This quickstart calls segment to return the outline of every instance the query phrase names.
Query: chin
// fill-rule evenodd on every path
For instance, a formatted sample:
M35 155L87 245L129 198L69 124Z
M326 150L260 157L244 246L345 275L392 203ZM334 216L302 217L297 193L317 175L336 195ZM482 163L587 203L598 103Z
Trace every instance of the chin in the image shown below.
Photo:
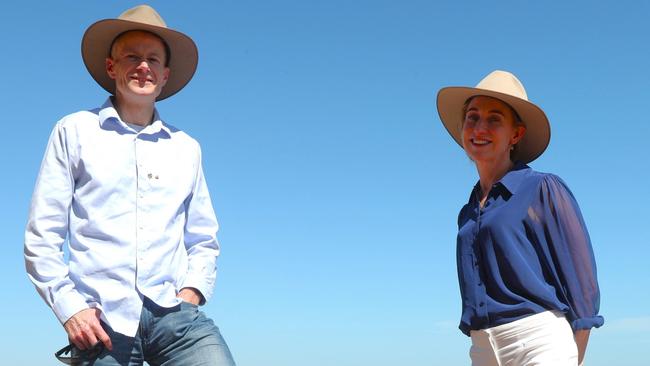
M136 94L146 95L153 94L156 92L155 88L143 87L145 88L136 87L132 87L134 88L130 88L133 93Z
M139 89L131 89L131 91L132 95L143 98L150 97L155 99L160 93L156 90L143 89L137 88Z
M466 149L466 155L473 161L480 161L485 160L486 156L487 158L486 154L478 153L471 151L467 151Z

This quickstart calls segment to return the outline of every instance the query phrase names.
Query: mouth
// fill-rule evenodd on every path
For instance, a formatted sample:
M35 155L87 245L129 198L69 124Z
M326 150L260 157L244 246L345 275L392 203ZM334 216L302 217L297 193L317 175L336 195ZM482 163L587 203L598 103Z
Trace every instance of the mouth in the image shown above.
M485 146L492 143L490 140L488 140L480 138L471 138L470 141L473 145L480 146Z
M142 84L144 84L148 82L151 83L153 83L153 78L152 78L148 76L141 77L137 75L133 75L129 78Z

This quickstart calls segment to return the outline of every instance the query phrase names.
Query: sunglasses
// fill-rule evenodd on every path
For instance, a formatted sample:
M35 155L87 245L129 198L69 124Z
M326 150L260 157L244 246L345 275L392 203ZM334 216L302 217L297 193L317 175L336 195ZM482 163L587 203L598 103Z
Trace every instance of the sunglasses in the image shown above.
M90 361L96 359L99 354L104 350L104 346L102 342L98 342L90 348L82 350L71 344L64 347L55 353L55 357L60 361L65 364L70 365L78 365L85 361Z

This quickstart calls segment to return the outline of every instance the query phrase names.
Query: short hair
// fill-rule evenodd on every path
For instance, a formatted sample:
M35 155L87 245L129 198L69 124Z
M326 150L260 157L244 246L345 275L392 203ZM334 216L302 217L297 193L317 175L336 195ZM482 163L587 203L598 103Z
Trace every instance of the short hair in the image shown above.
M131 32L141 32L146 33L152 35L157 38L161 41L164 47L165 53L165 67L168 67L171 59L171 51L169 46L165 40L157 34L146 30L133 29L135 30L129 30L121 33L116 36L111 43L108 52L109 52L108 56L112 58L112 52L115 45L120 38L127 34Z

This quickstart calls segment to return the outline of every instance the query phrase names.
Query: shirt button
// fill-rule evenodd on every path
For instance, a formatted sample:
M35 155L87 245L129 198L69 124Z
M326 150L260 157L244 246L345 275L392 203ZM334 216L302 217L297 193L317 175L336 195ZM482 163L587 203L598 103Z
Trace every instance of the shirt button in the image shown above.
M480 302L479 305L481 307L482 307L486 304L484 302Z
M478 286L482 286L483 284L484 283L480 282L479 281Z

